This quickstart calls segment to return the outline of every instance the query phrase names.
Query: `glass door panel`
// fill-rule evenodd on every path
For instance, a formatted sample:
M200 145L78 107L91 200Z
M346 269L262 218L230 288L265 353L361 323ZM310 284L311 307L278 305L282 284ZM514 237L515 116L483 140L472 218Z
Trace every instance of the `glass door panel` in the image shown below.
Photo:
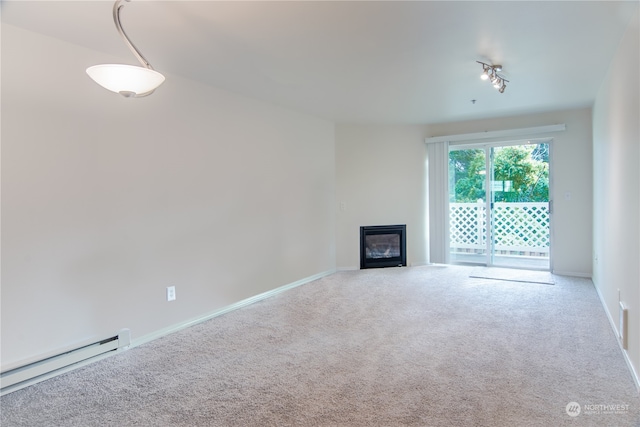
M541 143L491 147L491 154L491 231L491 264L498 266L549 270L550 266L549 258L550 240L549 185L549 143Z
M450 262L455 263L474 263L486 264L487 250L487 240L486 183L486 153L484 149L452 149L449 153L449 228Z

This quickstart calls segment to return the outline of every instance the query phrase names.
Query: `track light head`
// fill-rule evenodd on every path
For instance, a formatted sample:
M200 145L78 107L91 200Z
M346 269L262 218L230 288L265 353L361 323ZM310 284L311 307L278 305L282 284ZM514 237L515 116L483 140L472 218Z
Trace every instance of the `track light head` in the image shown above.
M491 69L487 64L483 65L483 72L480 79L485 80L489 79L490 75Z

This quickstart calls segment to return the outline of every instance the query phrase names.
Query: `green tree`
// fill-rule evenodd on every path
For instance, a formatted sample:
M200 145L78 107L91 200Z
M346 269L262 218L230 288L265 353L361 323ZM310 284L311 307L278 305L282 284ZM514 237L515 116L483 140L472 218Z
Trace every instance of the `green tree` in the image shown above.
M485 177L484 173L485 167L485 157L484 150L457 150L449 152L449 171L450 201L455 202L474 202L485 197L484 184Z
M507 202L539 202L548 201L549 172L548 167L548 144L539 144L535 145L522 145L501 147L494 149L494 174L493 181L503 191L497 191L494 186L495 200ZM479 199L485 200L485 158L484 150L454 150L449 153L449 174L450 202L475 202Z
M548 201L548 162L540 154L536 160L534 153L538 146L534 145L505 146L496 149L494 153L494 181L502 182L506 191L496 191L495 200L507 202L539 202ZM503 183L509 183L508 187Z

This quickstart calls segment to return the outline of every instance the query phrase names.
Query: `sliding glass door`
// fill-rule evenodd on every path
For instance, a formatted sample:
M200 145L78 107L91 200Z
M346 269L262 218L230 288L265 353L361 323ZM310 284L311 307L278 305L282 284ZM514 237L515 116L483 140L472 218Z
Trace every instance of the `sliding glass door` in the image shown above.
M451 262L550 270L549 140L507 145L491 144L481 146L451 146L449 152L449 246Z

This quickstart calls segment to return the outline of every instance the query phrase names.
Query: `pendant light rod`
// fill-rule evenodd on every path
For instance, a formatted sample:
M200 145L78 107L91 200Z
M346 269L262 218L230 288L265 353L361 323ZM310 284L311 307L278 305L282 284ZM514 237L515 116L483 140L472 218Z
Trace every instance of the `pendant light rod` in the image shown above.
M113 17L115 25L119 33L125 42L125 43L143 66L149 69L153 70L153 67L151 65L131 41L125 32L122 26L120 19L120 11L124 6L123 1L129 2L130 0L117 0L114 5L113 10Z

